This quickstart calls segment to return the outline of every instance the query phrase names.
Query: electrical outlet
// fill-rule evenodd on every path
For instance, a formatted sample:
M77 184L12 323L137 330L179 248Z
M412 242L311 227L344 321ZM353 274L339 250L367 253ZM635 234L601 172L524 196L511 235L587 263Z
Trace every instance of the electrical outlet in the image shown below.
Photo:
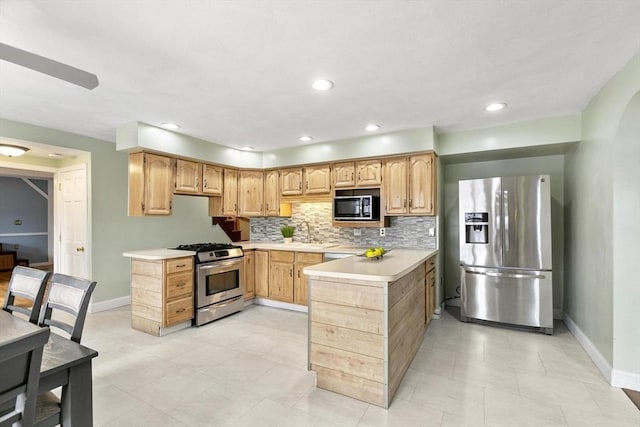
M379 235L382 237L384 237L386 233L385 232L385 228L380 228Z
M434 227L430 227L428 230L428 236L430 237L434 237L435 235L435 229Z
M354 237L355 236L361 236L361 230L356 228L356 229L353 230Z
M17 249L18 251L20 246L18 244L14 244L13 247L13 249L17 251Z
M18 226L22 225L22 220L18 219L14 221L14 225Z

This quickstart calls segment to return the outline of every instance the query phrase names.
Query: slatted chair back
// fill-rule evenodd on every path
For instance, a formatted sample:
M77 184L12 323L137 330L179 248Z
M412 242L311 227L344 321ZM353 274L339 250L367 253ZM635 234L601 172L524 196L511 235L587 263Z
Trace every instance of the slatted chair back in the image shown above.
M48 328L42 328L31 334L0 346L0 427L9 427L17 425L26 426L33 426L38 394L38 388L43 348L47 342L50 332Z
M80 343L89 302L92 293L97 283L88 279L79 278L59 273L54 273L50 281L49 290L40 317L39 325L60 328L69 334L72 341ZM66 312L59 316L57 312ZM67 321L70 316L72 319Z
M50 272L23 266L17 266L13 269L8 288L3 306L4 310L10 313L17 312L21 313L27 316L30 322L37 324L39 317L47 282ZM20 297L31 301L31 307L25 307L15 304L15 297Z

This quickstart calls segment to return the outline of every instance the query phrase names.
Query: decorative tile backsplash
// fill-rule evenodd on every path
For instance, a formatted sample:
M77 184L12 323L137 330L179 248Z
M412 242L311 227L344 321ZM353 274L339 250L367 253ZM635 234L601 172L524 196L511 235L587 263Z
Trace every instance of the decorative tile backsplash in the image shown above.
M362 247L377 246L383 246L387 248L413 248L436 249L436 236L428 237L428 229L437 227L435 217L418 216L390 217L390 227L385 228L385 237L379 236L379 228L356 228L361 232L360 236L354 236L354 228L332 227L332 202L318 202L316 203L292 203L292 216L288 218L266 217L254 217L250 219L250 240L255 241L282 241L280 230L281 225L292 225L296 227L294 241L305 241L307 236L307 226L302 222L307 221L309 225L309 233L310 241Z

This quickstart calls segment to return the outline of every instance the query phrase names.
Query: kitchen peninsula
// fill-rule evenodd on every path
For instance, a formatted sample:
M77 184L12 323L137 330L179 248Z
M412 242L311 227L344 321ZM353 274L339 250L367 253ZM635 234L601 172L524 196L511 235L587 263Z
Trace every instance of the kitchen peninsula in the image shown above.
M350 257L308 267L303 270L309 281L309 369L317 373L317 386L383 407L388 407L423 339L425 324L426 275L438 250L398 250L389 251L382 259Z

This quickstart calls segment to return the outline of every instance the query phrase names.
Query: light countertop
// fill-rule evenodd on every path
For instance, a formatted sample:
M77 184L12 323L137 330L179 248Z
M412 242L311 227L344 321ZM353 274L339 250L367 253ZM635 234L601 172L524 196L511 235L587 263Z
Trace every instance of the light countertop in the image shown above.
M311 276L339 278L377 282L392 282L401 278L427 259L439 252L435 249L425 250L397 249L392 249L380 259L375 259L357 256L339 259L319 264L304 268L304 274Z
M163 248L165 249L153 249L134 251L128 251L123 253L123 256L133 258L139 259L154 260L160 260L184 257L189 256L194 256L196 253L192 251L169 249Z

